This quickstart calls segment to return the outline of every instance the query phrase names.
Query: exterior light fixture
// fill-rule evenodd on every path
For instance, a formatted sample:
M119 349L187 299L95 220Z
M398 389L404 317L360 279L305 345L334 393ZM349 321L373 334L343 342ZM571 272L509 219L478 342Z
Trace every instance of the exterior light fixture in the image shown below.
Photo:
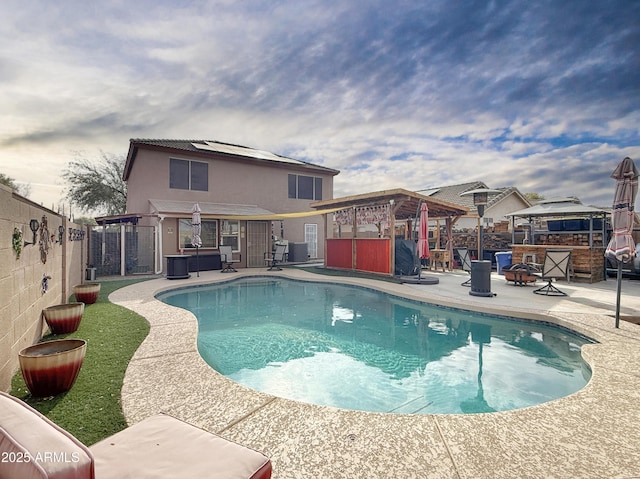
M488 203L488 194L497 194L502 193L502 191L488 188L480 188L478 189L472 190L461 193L460 196L469 196L473 195L473 203L476 207L480 221L479 226L478 253L478 260L483 260L483 228L482 219L484 215L485 207Z
M40 225L37 219L31 219L30 222L30 228L33 234L33 238L32 242L24 242L24 246L36 244L36 234L40 226Z

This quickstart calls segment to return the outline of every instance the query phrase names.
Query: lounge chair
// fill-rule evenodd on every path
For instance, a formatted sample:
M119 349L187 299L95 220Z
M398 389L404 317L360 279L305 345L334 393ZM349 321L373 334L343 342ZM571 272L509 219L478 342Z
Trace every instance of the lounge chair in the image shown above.
M571 255L571 250L554 250L548 249L546 252L541 274L537 276L543 280L548 281L546 285L533 291L536 294L552 296L566 296L567 294L556 287L552 283L553 279L557 279L561 278L568 279L568 272L570 267Z
M233 257L232 246L220 246L219 248L221 257L221 261L225 264L221 272L223 273L232 272L238 272L232 265L240 262L240 259L234 259Z
M265 261L270 267L267 269L270 271L275 270L279 271L283 269L276 265L280 264L278 263L283 263L285 260L287 245L285 244L277 244L274 253L269 257L265 252Z
M154 415L89 447L85 446L72 435L20 400L0 391L0 478L77 479L105 479L131 477L139 478L150 477L161 479L212 478L226 479L230 478L267 479L271 477L272 468L270 459L261 453L203 430L166 414Z
M461 264L461 268L465 271L467 271L470 275L471 271L471 260L468 248L458 248L457 251ZM471 276L469 279L460 285L465 286L471 287Z

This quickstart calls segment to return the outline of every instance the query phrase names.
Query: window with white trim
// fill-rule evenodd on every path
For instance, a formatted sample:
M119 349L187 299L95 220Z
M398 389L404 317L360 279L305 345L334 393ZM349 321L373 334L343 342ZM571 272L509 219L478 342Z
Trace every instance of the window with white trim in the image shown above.
M221 220L221 245L226 246L231 246L233 251L236 252L240 251L240 243L239 238L240 226L240 222L236 220Z
M201 248L218 248L218 220L203 220L201 222L201 238L202 244ZM179 249L195 247L192 244L193 229L191 221L191 217L187 219L179 219Z

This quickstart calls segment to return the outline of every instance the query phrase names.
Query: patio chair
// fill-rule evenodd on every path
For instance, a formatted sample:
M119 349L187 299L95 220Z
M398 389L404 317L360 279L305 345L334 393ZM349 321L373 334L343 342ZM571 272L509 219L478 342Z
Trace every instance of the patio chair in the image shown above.
M570 266L571 256L571 250L547 250L546 252L541 274L537 276L543 280L548 281L546 285L533 291L536 294L551 296L566 296L567 294L556 287L552 283L553 279L557 279L562 278L567 279Z
M232 265L240 262L240 259L234 259L233 257L232 246L220 246L219 248L221 257L221 261L225 264L221 272L223 273L232 272L238 272Z
M22 401L0 391L0 452L3 459L0 463L0 478L77 479L143 477L182 479L198 477L225 479L229 478L270 479L273 467L269 458L263 454L166 414L153 415L89 447Z
M458 248L457 251L461 264L461 268L465 271L471 274L471 259L469 251L467 248ZM465 286L471 287L471 276L469 279L460 285Z
M267 269L270 271L275 270L279 271L283 269L276 265L280 264L278 263L283 263L285 260L287 245L285 244L277 244L276 248L271 257L269 257L265 252L265 262L271 266Z

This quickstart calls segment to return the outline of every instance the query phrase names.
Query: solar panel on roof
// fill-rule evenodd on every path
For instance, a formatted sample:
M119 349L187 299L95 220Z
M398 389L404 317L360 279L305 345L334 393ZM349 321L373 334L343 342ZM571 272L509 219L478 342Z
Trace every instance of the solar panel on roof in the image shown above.
M285 163L298 164L304 164L301 161L284 157L265 151L239 146L219 143L215 142L205 141L205 143L192 143L193 146L198 149L242 156Z

